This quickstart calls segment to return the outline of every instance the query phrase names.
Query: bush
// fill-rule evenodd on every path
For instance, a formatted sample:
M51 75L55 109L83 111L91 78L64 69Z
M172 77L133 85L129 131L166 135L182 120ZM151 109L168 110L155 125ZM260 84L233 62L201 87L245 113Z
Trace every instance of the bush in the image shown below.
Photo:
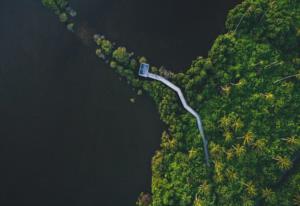
M113 53L112 55L115 60L119 63L123 65L128 65L128 64L130 60L130 55L127 51L125 47L118 47Z

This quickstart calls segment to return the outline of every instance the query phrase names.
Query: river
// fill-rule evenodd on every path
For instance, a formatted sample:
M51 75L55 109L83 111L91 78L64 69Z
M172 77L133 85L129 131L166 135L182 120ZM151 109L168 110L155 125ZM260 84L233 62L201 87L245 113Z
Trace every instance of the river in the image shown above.
M14 1L8 0L1 0L0 5L0 60L0 171L0 205L9 206L47 206L61 205L84 206L129 206L134 204L140 191L151 191L151 157L159 147L161 134L164 127L152 101L145 95L137 97L134 91L111 70L96 57L93 49L83 44L82 40L66 30L51 12L42 7L39 0ZM70 3L78 12L78 18L87 30L103 33L109 38L127 47L138 55L145 55L154 65L163 65L174 71L182 71L199 55L206 56L208 51L217 35L224 32L224 21L226 12L238 1L206 1L192 0L188 3L178 0L153 0L149 1L131 0L74 0ZM137 99L134 104L128 100L133 97Z

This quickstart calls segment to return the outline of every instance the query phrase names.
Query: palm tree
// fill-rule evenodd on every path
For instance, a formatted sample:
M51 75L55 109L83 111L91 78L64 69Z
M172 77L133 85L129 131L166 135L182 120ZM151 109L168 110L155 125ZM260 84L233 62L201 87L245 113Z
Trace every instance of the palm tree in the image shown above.
M201 186L200 184L200 188L199 186L200 190L204 193L202 194L209 195L210 191L210 188L211 190L209 183L208 185L208 181L205 180Z
M222 182L224 179L223 172L224 164L220 161L215 161L214 163L216 175L215 173L215 181L218 183Z
M294 196L293 201L294 205L296 206L300 206L300 193L298 193L298 194Z
M216 173L221 173L224 166L223 163L219 161L215 161L214 164Z
M233 149L229 149L226 153L226 156L227 160L231 160L233 158L234 154L234 153Z
M219 145L220 144L211 143L210 146L210 152L212 156L216 157L220 157L223 152L224 152L224 148Z
M193 148L189 150L189 154L188 155L189 159L192 159L197 156L197 150L194 148Z
M203 201L201 199L200 200L196 194L196 197L194 201L194 206L204 206Z
M242 184L246 186L246 192L249 194L247 195L254 196L258 193L257 192L256 188L252 181L247 182L249 183L244 183Z
M233 123L233 128L236 132L237 131L243 127L244 125L240 118L236 119Z
M237 174L234 170L233 168L228 168L230 169L226 169L226 174L227 178L231 181L235 181L237 178Z
M224 175L223 177L222 173L217 173L214 177L215 182L218 183L222 183L224 179Z
M280 169L286 170L291 168L292 164L291 160L287 157L284 157L278 156L274 158L273 159L277 161L277 164Z
M275 193L270 189L268 188L266 188L262 190L262 196L266 201L270 203L271 202L273 202Z
M253 138L254 136L252 132L247 132L244 137L244 141L243 144L245 145L250 144L253 140Z
M221 118L220 123L221 127L225 129L229 127L231 123L231 121L229 117L225 116Z
M239 144L235 145L237 146L233 146L233 147L235 151L235 153L237 156L238 157L242 156L246 151L244 146L243 146Z
M299 139L295 136L291 136L293 137L289 137L285 139L282 140L284 140L289 144L295 146L295 145L299 145L300 143Z
M227 131L224 133L225 140L226 142L230 142L232 140L233 136L233 134L231 132Z
M221 88L223 92L227 95L230 93L231 87L227 85L223 87L221 87Z
M259 151L261 151L265 148L266 144L266 140L264 139L259 139L257 140L253 143L252 144L253 147Z

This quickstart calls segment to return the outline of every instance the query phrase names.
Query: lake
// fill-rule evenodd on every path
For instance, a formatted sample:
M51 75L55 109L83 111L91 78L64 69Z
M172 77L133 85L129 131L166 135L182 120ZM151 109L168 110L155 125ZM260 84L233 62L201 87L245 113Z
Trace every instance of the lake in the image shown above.
M146 95L138 97L134 91L110 69L95 56L94 49L66 29L51 12L44 8L38 0L15 1L4 0L0 1L0 58L0 129L0 205L31 206L57 205L88 206L92 205L119 206L129 206L134 204L141 191L151 192L151 158L159 147L161 133L165 127L160 120L154 104ZM188 67L193 59L200 55L205 57L215 38L224 31L225 14L239 1L206 1L192 0L187 3L177 0L153 0L149 1L131 0L74 0L70 3L78 12L77 18L86 30L105 34L107 38L111 39L140 55L146 56L153 65L163 65L174 71L182 71ZM134 104L129 101L130 98L137 98Z

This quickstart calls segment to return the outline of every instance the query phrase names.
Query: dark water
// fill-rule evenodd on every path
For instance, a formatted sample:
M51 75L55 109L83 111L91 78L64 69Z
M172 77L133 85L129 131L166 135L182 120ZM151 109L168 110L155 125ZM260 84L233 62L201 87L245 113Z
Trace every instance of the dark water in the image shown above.
M72 5L76 8L80 8L80 14L79 18L90 27L96 31L104 33L110 39L114 40L140 55L145 55L152 64L165 66L169 69L175 71L181 71L190 66L192 60L199 56L206 56L214 41L217 36L225 31L224 26L225 18L229 10L242 0L190 0L186 1L178 0L100 0L87 0L89 1L74 0Z
M150 191L151 179L150 162L155 150L159 148L160 136L163 127L152 101L145 96L137 98L136 104L129 103L129 98L134 97L134 92L109 69L96 58L93 50L83 45L81 40L66 30L51 13L42 7L39 0L26 0L21 1L1 0L0 5L0 176L0 206L14 205L19 206L70 205L133 206L140 191ZM196 56L206 54L216 36L223 31L224 16L228 9L234 5L236 1L207 1L191 0L188 4L178 0L153 0L149 1L131 0L73 0L73 5L79 12L79 18L86 27L105 34L139 54L149 57L150 61L158 65L163 64L174 70L180 70L188 66Z

